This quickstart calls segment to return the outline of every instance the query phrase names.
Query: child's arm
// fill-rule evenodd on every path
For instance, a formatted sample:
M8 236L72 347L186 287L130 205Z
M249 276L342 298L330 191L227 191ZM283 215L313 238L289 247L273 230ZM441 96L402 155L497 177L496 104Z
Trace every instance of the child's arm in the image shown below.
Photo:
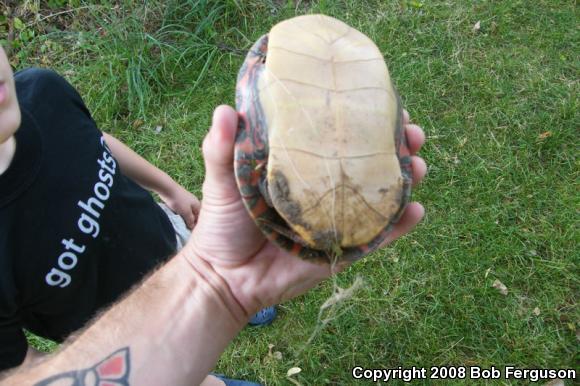
M167 206L182 217L191 230L195 224L200 205L199 201L195 196L180 185L167 174L144 159L116 138L107 133L103 133L105 141L116 159L122 172L137 183L144 188L157 193Z

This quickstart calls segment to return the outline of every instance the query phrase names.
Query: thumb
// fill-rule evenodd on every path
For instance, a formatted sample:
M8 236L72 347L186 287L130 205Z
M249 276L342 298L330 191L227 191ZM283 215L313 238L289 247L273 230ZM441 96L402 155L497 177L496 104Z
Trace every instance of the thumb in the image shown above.
M203 154L205 162L206 174L203 188L204 196L204 200L209 199L216 199L221 200L232 196L237 198L239 194L235 181L233 167L234 143L238 121L238 117L236 111L228 105L221 105L215 109L212 120L212 125L203 142Z

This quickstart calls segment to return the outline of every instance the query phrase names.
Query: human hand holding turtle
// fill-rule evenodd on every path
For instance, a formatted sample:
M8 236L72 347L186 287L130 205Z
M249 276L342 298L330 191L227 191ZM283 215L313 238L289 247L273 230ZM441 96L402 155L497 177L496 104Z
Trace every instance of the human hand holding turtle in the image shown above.
M190 240L184 249L188 259L194 264L206 263L204 268L213 271L226 282L232 293L248 316L261 308L284 301L303 293L348 264L344 261L333 268L328 264L310 262L299 258L281 249L266 238L249 215L243 203L235 180L233 164L234 142L238 120L238 114L229 106L220 106L214 112L212 126L202 145L206 166L206 176L203 188L203 200L198 222ZM416 156L424 141L424 134L420 127L409 123L409 114L405 111L403 115L403 121L411 154L413 184L419 183L426 174L426 164L421 158ZM420 203L410 203L397 223L391 231L382 246L409 232L423 218L424 210Z

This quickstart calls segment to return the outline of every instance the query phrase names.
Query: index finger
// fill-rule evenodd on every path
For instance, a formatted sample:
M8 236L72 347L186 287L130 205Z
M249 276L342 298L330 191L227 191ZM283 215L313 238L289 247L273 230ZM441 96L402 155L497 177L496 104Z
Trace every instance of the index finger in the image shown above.
M421 148L425 141L425 136L424 132L420 126L412 124L405 124L405 130L407 139L407 143L410 151L412 155L415 155Z

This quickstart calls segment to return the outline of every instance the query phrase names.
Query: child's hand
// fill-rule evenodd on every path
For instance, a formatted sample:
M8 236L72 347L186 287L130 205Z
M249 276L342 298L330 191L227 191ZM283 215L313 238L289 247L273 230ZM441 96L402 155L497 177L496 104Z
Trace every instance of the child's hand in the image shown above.
M195 195L188 191L180 185L176 183L174 188L168 196L160 196L161 198L170 209L181 216L189 229L193 229L197 221L200 208L200 202Z

